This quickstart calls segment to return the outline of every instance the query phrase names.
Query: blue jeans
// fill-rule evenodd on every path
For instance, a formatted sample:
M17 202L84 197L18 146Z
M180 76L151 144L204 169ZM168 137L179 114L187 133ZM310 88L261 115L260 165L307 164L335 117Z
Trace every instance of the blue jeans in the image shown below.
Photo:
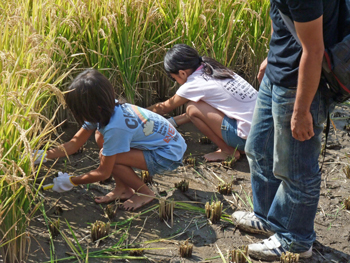
M244 151L246 140L241 138L237 135L237 121L236 119L232 119L228 117L225 115L222 122L221 127L221 132L224 142L228 145L232 147L236 148L241 151Z
M250 165L254 210L256 216L262 220L268 228L275 232L277 238L285 249L292 252L303 252L309 249L315 240L316 236L314 229L314 220L316 213L319 199L321 179L318 160L321 148L321 139L323 128L323 124L326 120L328 107L323 96L317 91L310 109L313 119L314 135L311 139L302 142L294 139L291 132L291 120L296 94L296 88L287 88L273 85L265 75L260 87L253 117L251 130L247 140L245 151Z

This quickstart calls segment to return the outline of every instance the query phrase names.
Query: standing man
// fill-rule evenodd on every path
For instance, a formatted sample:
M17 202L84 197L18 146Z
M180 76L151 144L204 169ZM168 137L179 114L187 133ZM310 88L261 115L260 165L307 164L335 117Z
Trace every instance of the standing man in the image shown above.
M273 29L268 57L261 65L258 78L261 83L250 132L245 149L250 167L254 206L254 213L238 211L232 215L237 226L245 231L269 235L270 237L258 243L249 245L249 253L251 257L268 261L279 260L282 252L288 251L300 254L300 258L307 258L312 256L312 245L316 238L314 227L314 220L319 200L321 177L318 160L320 154L323 126L332 103L322 95L319 88L326 84L321 80L321 67L325 46L331 46L337 42L338 38L337 24L339 9L339 0L270 0L270 13ZM279 11L288 16L294 23L295 29L301 44L298 43L286 26Z

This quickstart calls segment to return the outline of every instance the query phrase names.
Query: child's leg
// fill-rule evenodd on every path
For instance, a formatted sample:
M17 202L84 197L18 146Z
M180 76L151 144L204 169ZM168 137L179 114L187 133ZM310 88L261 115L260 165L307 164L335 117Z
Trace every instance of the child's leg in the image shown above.
M95 202L98 203L108 203L110 202L118 199L123 201L132 197L134 193L133 189L118 178L118 171L119 167L115 164L112 173L112 175L115 181L115 189L104 196L98 196L95 198Z
M115 181L115 189L109 193L105 196L100 196L96 197L95 201L98 203L107 203L117 199L124 200L125 200L131 197L134 193L134 191L128 186L123 183L118 177L112 175L117 172L115 171L117 167L114 167L111 176L113 176ZM95 140L100 150L104 147L103 146L104 141L103 136L100 132L96 130L95 135ZM105 181L108 180L107 178Z
M149 188L137 175L132 168L133 167L138 168L144 170L148 170L142 150L132 149L129 152L117 154L116 162L114 166L112 174L115 180L121 182L124 186L128 187L138 193L143 194L139 196L136 194L132 195L123 205L126 210L133 210L139 208L153 200L155 195ZM98 204L107 201L108 202L112 200L108 197L118 197L120 193L119 187L116 182L116 189L105 197L97 197L95 200Z
M101 152L103 147L104 139L102 134L97 130L95 132L95 140L98 146L100 151L99 155L101 155ZM112 174L109 178L102 181L99 183L106 183L110 182L110 181Z
M206 136L214 143L218 146L219 150L205 155L204 156L207 161L216 161L225 160L229 156L235 154L235 158L238 159L240 156L240 152L234 148L226 144L222 137L221 126L223 119L225 115L220 111L214 108L208 104L202 101L196 102L189 102L187 105L186 112L188 116L194 125Z

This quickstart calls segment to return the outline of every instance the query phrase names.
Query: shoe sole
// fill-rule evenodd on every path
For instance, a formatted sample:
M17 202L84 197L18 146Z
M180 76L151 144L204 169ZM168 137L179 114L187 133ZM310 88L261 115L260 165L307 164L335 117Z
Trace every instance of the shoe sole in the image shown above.
M257 252L251 251L248 248L248 252L249 256L253 258L258 260L271 261L279 261L281 258L281 256L275 255L267 255L261 256L261 252ZM299 254L299 258L302 259L311 258L312 256L312 250L310 254L302 254L304 253Z
M243 225L240 225L235 218L232 217L233 221L233 222L236 226L239 229L249 233L260 234L268 237L274 235L274 233L270 231L266 231L262 230L247 226Z

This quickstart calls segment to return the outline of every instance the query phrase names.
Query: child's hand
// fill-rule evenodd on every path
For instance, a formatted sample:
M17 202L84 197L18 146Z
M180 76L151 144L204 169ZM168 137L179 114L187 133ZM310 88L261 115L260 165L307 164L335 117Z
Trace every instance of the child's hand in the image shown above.
M54 178L53 182L54 184L52 190L58 192L63 192L71 190L75 185L72 183L71 178L72 176L66 173L58 172L58 177Z
M172 117L171 117L167 119L175 128L178 128L179 126L176 122L174 118Z
M44 164L47 160L46 157L47 155L44 150L35 150L34 152L33 150L32 157L34 158L34 162L35 166L36 164L40 164L41 160Z

